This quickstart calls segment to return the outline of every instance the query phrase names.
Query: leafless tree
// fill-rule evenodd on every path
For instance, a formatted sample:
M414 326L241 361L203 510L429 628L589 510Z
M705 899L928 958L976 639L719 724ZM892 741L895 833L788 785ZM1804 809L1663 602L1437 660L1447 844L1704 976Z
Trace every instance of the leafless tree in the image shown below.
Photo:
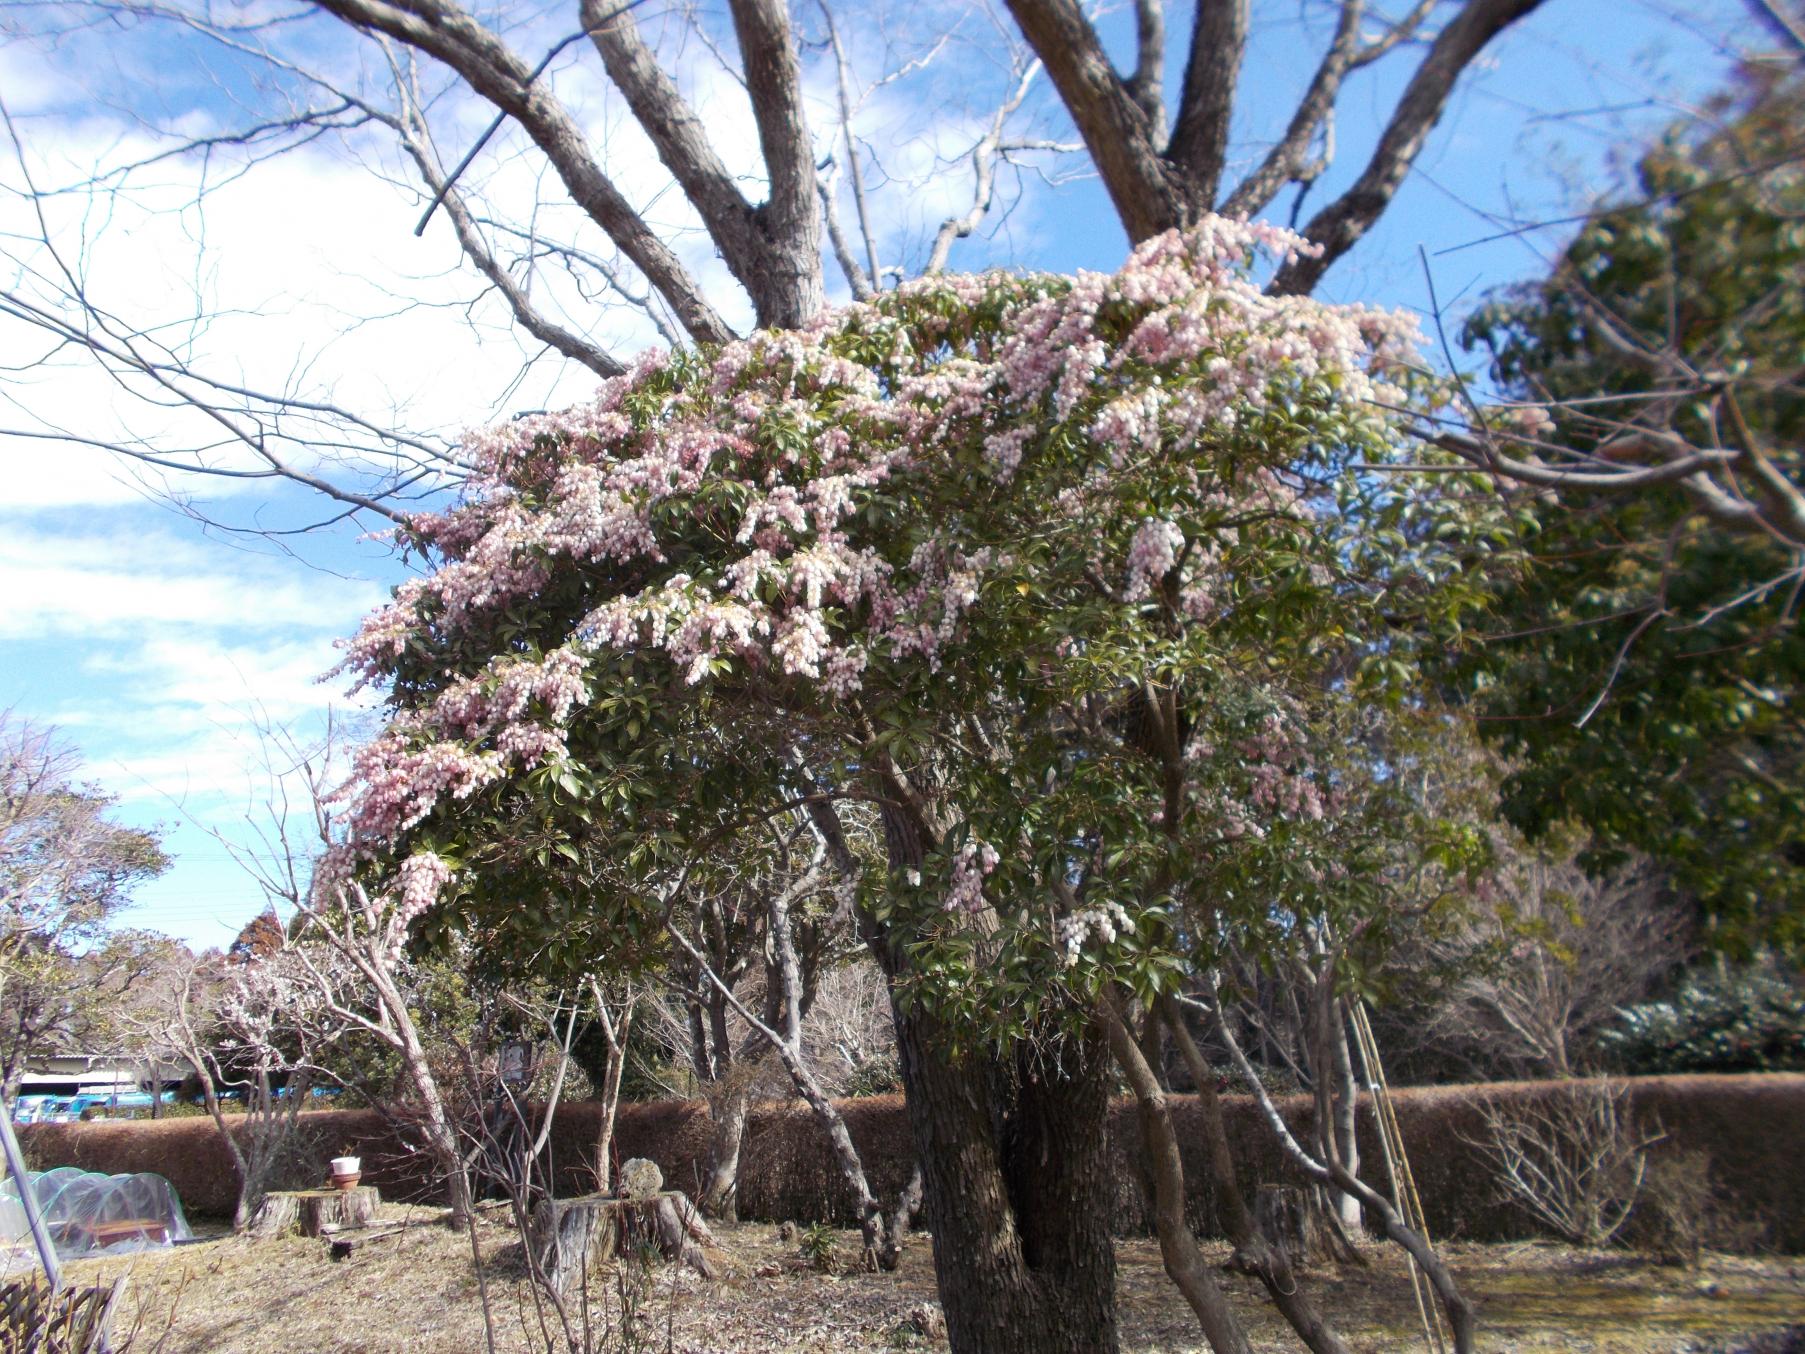
M812 897L834 891L841 883L828 843L813 831L806 816L800 815L788 832L779 831L774 870L753 886L765 905L765 941L771 960L764 1015L753 1011L711 967L701 947L686 934L686 924L674 914L669 927L674 944L695 963L704 978L747 1026L759 1035L780 1061L797 1095L806 1102L827 1135L839 1170L853 1191L858 1208L867 1264L889 1270L897 1265L904 1236L919 1205L922 1175L918 1169L888 1214L868 1182L863 1163L829 1087L817 1073L804 1036L805 985L803 950L797 939L797 914Z
M1384 61L1407 72L1356 179L1302 226L1323 251L1283 270L1274 289L1304 293L1371 228L1392 201L1465 71L1496 36L1542 0L1419 0L1394 19L1357 0L1322 6L1326 35L1300 100L1244 175L1230 174L1229 134L1250 33L1248 0L1197 0L1170 110L1165 85L1168 21L1162 0L1137 0L1130 69L1112 65L1098 21L1075 0L1009 0L1007 14L956 4L848 13L822 2L793 11L783 0L734 0L727 32L695 13L653 21L634 4L581 0L565 21L546 14L488 16L448 0L329 0L269 19L182 0L106 3L42 22L34 37L73 49L136 37L175 44L265 95L241 120L195 136L153 126L96 171L59 178L31 155L30 128L8 114L16 185L30 208L0 303L17 336L37 336L35 365L88 360L145 405L135 429L73 426L67 414L15 420L3 436L103 447L148 470L294 482L325 496L330 512L396 515L462 475L460 452L440 430L338 400L300 364L287 379L258 385L203 341L213 300L198 286L186 312L137 317L108 303L95 262L107 212L166 191L176 167L199 166L189 181L197 215L224 185L286 153L337 145L413 191L422 217L454 235L476 288L464 298L517 326L534 363L546 353L597 376L622 371L638 341L723 341L744 325L797 325L826 303L825 260L832 257L855 296L952 263L954 245L985 227L1028 182L1090 163L1133 242L1216 211L1254 216L1324 180L1337 151L1336 108L1360 74ZM895 110L939 105L942 130L876 145L872 126ZM619 104L595 102L581 57L591 50L635 134L598 140L595 125ZM735 148L715 110L748 106L757 147ZM946 216L909 225L927 180ZM632 147L648 145L677 194L665 196ZM824 125L810 125L810 90L832 89ZM715 282L713 253L732 282Z
M404 946L408 925L397 894L326 867L335 841L331 799L334 734L331 728L319 746L305 747L284 730L261 727L270 791L268 801L247 819L247 841L210 828L214 837L273 905L289 912L292 941L280 953L297 992L297 1008L312 1011L316 1029L331 1028L334 1039L351 1032L389 1051L400 1063L414 1123L450 1197L449 1225L459 1229L469 1224L472 1204L470 1172L455 1113L437 1073L409 979Z
M1622 1006L1634 1004L1689 957L1691 927L1685 910L1667 895L1660 875L1642 861L1595 879L1570 861L1551 860L1545 852L1521 850L1506 870L1491 904L1476 904L1459 926L1430 942L1425 962L1436 970L1466 973L1433 1009L1422 1038L1492 1075L1504 1070L1564 1078L1583 1070L1596 1036Z
M278 1175L293 1164L298 1122L323 1054L344 1028L318 1000L299 951L284 951L242 964L219 954L183 955L158 1001L140 1002L122 1018L135 1031L135 1042L155 1057L173 1058L188 1066L238 1175L239 1189L233 1217L234 1231L246 1230L257 1206ZM228 1095L240 1103L243 1112L228 1114L222 1100Z
M1647 1165L1647 1150L1665 1135L1648 1131L1638 1122L1622 1083L1600 1082L1567 1086L1544 1101L1526 1099L1507 1107L1491 1105L1485 1109L1486 1136L1477 1144L1494 1167L1500 1192L1541 1224L1572 1245L1596 1247L1608 1244L1627 1223L1641 1189Z
M826 970L817 981L814 1002L801 1023L804 1055L819 1080L835 1096L846 1097L894 1087L901 1080L889 997L881 971L867 957L855 956Z

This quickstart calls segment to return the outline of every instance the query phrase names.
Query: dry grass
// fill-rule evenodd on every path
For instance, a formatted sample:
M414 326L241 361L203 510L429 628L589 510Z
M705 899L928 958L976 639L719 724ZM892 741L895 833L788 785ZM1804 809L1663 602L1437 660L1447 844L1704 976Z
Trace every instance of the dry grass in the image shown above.
M385 1205L378 1230L395 1230L335 1264L321 1241L220 1238L163 1252L72 1266L77 1280L130 1267L142 1350L187 1354L298 1350L355 1354L460 1354L485 1348L479 1291L469 1241L436 1225L434 1211ZM1451 1246L1450 1258L1482 1309L1482 1348L1533 1354L1586 1350L1623 1354L1737 1348L1739 1340L1805 1319L1805 1273L1795 1261L1714 1256L1693 1272L1655 1267L1618 1253L1584 1253L1553 1246ZM609 1329L610 1349L685 1354L945 1349L945 1343L912 1335L908 1315L934 1299L931 1253L924 1240L910 1246L899 1273L826 1275L806 1267L769 1224L717 1228L734 1272L713 1284L664 1265L599 1270L592 1281L591 1310ZM1369 1265L1312 1274L1323 1306L1359 1350L1379 1352L1423 1347L1409 1290L1395 1251L1373 1245ZM1137 1239L1119 1247L1124 1349L1138 1352L1203 1350L1192 1319L1161 1272L1155 1244ZM514 1231L497 1214L477 1227L500 1351L542 1350ZM1296 1349L1251 1280L1222 1277L1261 1351ZM622 1330L622 1294L638 1282L638 1320ZM857 1255L857 1234L840 1234L839 1254Z

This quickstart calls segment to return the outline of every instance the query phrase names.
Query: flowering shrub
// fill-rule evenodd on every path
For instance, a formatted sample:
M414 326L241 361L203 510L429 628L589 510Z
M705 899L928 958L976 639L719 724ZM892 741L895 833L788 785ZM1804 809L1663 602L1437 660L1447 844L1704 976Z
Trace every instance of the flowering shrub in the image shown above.
M876 917L907 920L924 972L987 976L1006 1000L1112 963L1158 983L1192 866L1274 833L1320 824L1334 795L1309 755L1315 706L1344 692L1362 654L1401 674L1402 657L1374 643L1400 608L1434 594L1435 509L1375 488L1349 467L1395 452L1412 325L1389 313L1263 295L1248 276L1256 255L1306 247L1285 230L1214 219L1141 245L1118 274L926 278L791 332L762 332L719 349L651 355L584 406L485 429L466 443L479 470L466 503L411 523L409 539L439 564L369 619L349 646L344 669L393 693L394 717L355 763L348 857L399 859L408 920L441 895L533 912L552 947L565 923L619 906L624 919L731 819L794 800L798 788L871 799L915 825L866 898Z

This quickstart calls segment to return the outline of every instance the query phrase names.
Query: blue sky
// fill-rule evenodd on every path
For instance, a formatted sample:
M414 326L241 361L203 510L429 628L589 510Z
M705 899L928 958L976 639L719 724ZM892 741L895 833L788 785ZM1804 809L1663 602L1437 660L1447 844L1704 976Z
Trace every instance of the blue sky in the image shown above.
M67 443L0 433L0 709L62 730L130 822L165 825L175 867L141 892L131 920L204 944L225 944L262 902L215 833L244 844L271 784L258 724L276 722L313 737L331 705L368 722L323 675L335 660L333 646L404 572L366 523L282 540L204 530L196 513L247 526L292 524L318 509L306 493L260 481L185 481ZM229 181L229 155L215 161L207 211L178 211L195 186L193 166L160 169L136 199L54 203L51 229L112 303L234 374L319 395L450 438L462 427L582 396L585 375L532 357L491 302L474 304L443 222L415 240L416 200L376 172L393 167L367 139L324 140ZM1622 180L1614 149L1680 116L1723 80L1746 10L1730 0L1553 0L1494 47L1455 100L1411 180L1373 235L1329 275L1323 296L1422 308L1428 298L1419 250L1428 253L1443 303L1468 304L1487 287L1534 273L1560 238L1558 228L1471 246L1517 223L1560 217ZM0 45L0 88L41 184L156 147L145 123L225 127L273 94L249 69L159 30L110 29ZM1097 183L1048 160L1049 183L1031 175L953 265L1114 268L1126 247ZM878 200L880 238L895 259L920 258L928 229L964 192L957 175L933 172L971 127L971 110L879 97L859 122L894 181ZM0 379L0 428L93 428L155 440L188 432L180 417L133 400L65 355L36 366L43 344L0 316L0 362L31 368ZM1285 117L1327 33L1316 6L1259 3L1237 127L1237 154L1247 162ZM553 74L656 215L663 212L705 278L720 273L600 87L594 59L579 51ZM1355 174L1411 61L1408 56L1351 85L1344 100L1337 167L1303 207L1306 217ZM752 154L746 119L734 115L735 90L697 68L688 77L734 163ZM26 267L44 265L18 237L28 232L17 163L0 168L0 229ZM295 32L311 59L348 72L352 58L338 33L316 22ZM532 167L505 139L495 148L490 190L499 198ZM566 14L513 9L530 51L571 21ZM651 331L631 317L588 318L625 350L645 344ZM448 99L438 111L452 140L487 120L473 103ZM955 47L936 98L980 58ZM192 323L197 299L230 312L209 327ZM198 495L188 515L170 502Z

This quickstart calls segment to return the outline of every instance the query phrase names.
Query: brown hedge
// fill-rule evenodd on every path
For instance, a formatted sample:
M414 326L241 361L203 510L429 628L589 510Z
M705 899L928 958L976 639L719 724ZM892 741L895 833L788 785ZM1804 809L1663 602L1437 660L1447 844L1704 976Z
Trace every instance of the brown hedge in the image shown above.
M1706 1152L1729 1210L1766 1221L1768 1245L1805 1253L1805 1074L1636 1078L1627 1082L1636 1112L1669 1135L1657 1150ZM1528 1103L1568 1093L1571 1084L1543 1082L1404 1089L1395 1093L1397 1111L1431 1230L1436 1237L1502 1241L1536 1234L1522 1212L1500 1198L1478 1147L1486 1104ZM74 1165L113 1172L150 1170L167 1176L192 1214L229 1215L237 1189L228 1156L209 1120L188 1118L155 1123L39 1125L24 1130L28 1151L40 1165ZM834 1168L823 1132L804 1106L770 1105L753 1112L742 1159L740 1213L746 1218L854 1220L849 1192ZM391 1197L421 1197L430 1172L403 1129L366 1110L304 1114L306 1154L300 1171L323 1175L325 1159L347 1149L364 1156L367 1176ZM710 1135L706 1107L695 1101L622 1106L616 1131L618 1154L653 1158L673 1186L694 1192L706 1162ZM893 1095L845 1102L840 1106L874 1185L883 1197L894 1197L913 1165L911 1138L902 1099ZM1297 1182L1297 1177L1250 1099L1225 1097L1225 1117L1247 1189L1261 1182ZM593 1104L561 1107L549 1144L561 1191L593 1188L591 1150L600 1113ZM1148 1220L1136 1159L1138 1139L1132 1102L1122 1101L1111 1113L1118 1230L1127 1233L1146 1231ZM1206 1232L1215 1230L1197 1120L1186 1097L1175 1098L1194 1223ZM1360 1116L1367 1178L1385 1179L1369 1115ZM1301 1132L1309 1129L1310 1103L1299 1097L1281 1103L1287 1119Z

